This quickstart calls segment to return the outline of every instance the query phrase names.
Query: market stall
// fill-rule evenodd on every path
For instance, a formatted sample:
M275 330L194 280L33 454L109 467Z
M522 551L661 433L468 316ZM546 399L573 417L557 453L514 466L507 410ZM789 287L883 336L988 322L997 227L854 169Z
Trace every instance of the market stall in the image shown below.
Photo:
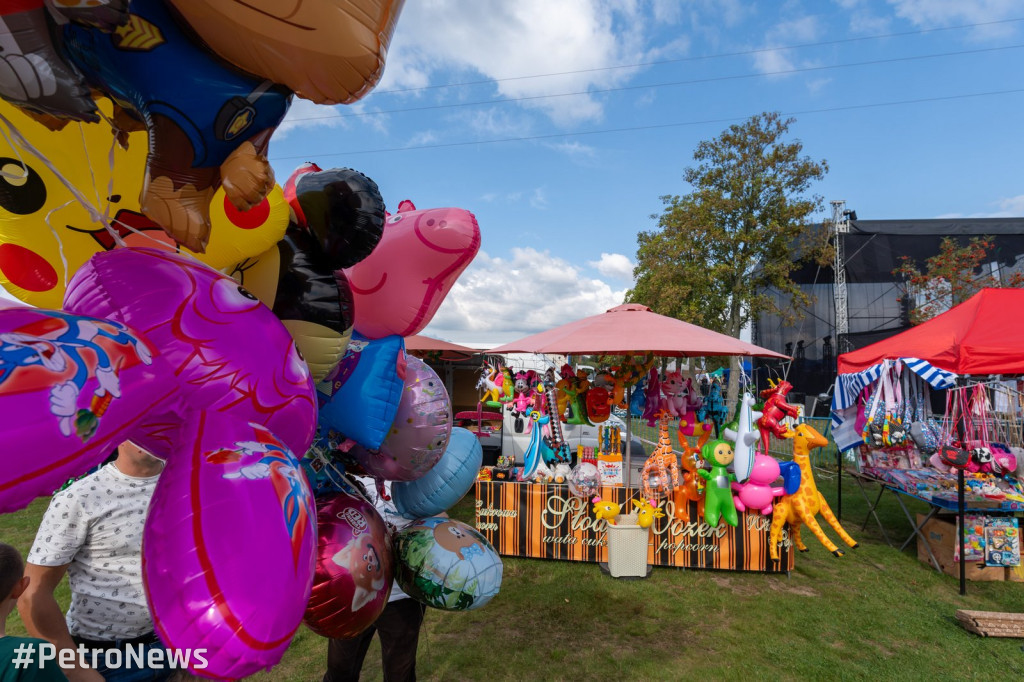
M591 509L589 496L574 490L576 468L564 486L549 483L477 481L477 526L503 555L603 562L607 559L606 534L609 528L598 507L626 512L635 507L642 516L644 499L655 485L652 477L666 477L665 498L658 500L646 547L648 564L703 568L775 572L793 569L792 541L782 530L785 519L771 513L771 503L721 519L713 498L705 510L702 479L716 482L710 486L719 489L718 481L735 480L732 466L726 469L729 460L713 461L715 453L704 453L687 443L681 461L684 480L702 496L687 497L675 477L668 485L666 469L675 469L680 465L679 453L673 451L663 420L660 440L648 463L660 459L665 468L645 468L643 481L632 481L627 463L623 485L595 490L599 503ZM783 357L778 353L675 319L655 314L646 306L630 304L492 349L490 354L517 353L662 357L740 356ZM696 412L688 412L681 393L666 390L661 410L651 410L652 418L672 412L680 425L681 443L687 435L703 435L702 445L712 432L695 423ZM737 413L743 415L732 442L743 442L752 462L757 430L748 411L754 400L751 396ZM813 489L813 478L808 467L803 494ZM780 488L777 497L795 496L795 488L783 495ZM766 483L771 484L779 475L777 467ZM632 403L631 388L626 390L625 403ZM633 440L627 419L626 442ZM748 482L749 471L739 481ZM725 413L724 399L718 408ZM670 379L683 384L680 376ZM814 533L821 532L814 522Z
M1024 465L1021 428L1021 393L1017 381L1008 378L1024 374L1024 319L1013 312L1024 310L1024 289L984 289L966 302L910 330L837 358L839 371L833 398L833 437L841 450L854 450L860 481L871 480L898 494L917 497L933 504L932 514L956 504L960 528L965 528L965 512L974 511L983 521L974 528L1003 528L1004 521L986 521L1024 509L1024 492L1017 478ZM1000 548L1010 546L1014 551L982 554L987 565L1019 565L1019 531L1013 518L1008 525L1017 542L1000 541ZM979 558L961 532L957 534L961 593L965 592L966 562ZM933 388L946 390L945 409L932 414L929 393ZM919 538L927 518L912 524Z

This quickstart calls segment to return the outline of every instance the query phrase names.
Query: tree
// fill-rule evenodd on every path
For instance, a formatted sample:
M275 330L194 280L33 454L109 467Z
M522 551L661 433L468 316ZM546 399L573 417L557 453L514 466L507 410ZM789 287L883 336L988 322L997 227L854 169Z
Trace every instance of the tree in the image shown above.
M766 112L730 127L713 140L699 142L693 156L698 165L686 168L683 176L693 192L682 196L663 196L664 213L650 216L658 221L657 229L639 233L635 286L627 295L627 300L648 305L654 311L698 324L738 338L744 325L761 311L772 310L784 317L792 317L795 306L808 304L809 298L789 277L801 259L810 256L824 264L831 258L822 231L812 231L811 217L822 208L822 198L808 193L812 183L822 179L829 169L825 160L815 161L804 155L800 140L784 140L794 119L783 119L778 112ZM794 305L784 311L777 308L771 289L789 295ZM735 400L738 382L730 382L729 400Z
M907 287L901 299L901 307L909 310L909 322L913 325L919 324L950 308L963 302L985 287L1024 287L1024 275L1016 271L1004 279L992 274L990 253L995 245L991 236L973 237L966 245L951 237L945 237L941 240L939 253L927 259L923 272L914 260L907 256L902 257L900 266L893 271L893 275L903 275Z

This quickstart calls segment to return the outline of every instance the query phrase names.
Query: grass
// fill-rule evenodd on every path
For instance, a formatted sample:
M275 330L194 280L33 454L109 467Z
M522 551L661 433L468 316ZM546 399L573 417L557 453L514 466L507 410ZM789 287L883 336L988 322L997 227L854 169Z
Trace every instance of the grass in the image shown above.
M969 583L967 597L960 597L956 580L918 562L913 547L901 553L885 544L876 528L859 529L868 508L852 479L843 480L844 525L862 544L838 559L810 538L810 552L797 555L796 568L789 577L657 568L647 580L621 581L604 576L594 564L506 558L502 593L481 610L459 614L428 610L420 642L417 673L424 680L740 679L841 679L845 680L1011 679L1024 677L1024 658L1020 640L980 638L958 627L953 617L957 608L1024 612L1024 583ZM326 642L302 627L280 665L272 671L249 678L260 682L321 679L326 659ZM0 539L27 550L46 502L40 499L24 511L0 517ZM891 536L901 542L912 530L893 499L885 500L878 512ZM362 680L381 680L379 647L375 641L368 655ZM451 515L472 523L472 497L465 498ZM818 484L834 508L836 483L819 474ZM924 505L911 501L910 511L924 511ZM15 614L12 631L23 631Z

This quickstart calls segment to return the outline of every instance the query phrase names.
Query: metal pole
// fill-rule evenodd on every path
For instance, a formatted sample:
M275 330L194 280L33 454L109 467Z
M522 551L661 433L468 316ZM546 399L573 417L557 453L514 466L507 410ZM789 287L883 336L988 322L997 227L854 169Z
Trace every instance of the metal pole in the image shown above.
M630 412L631 398L631 386L628 386L626 393L626 433L625 462L625 473L624 477L625 487L628 491L631 481L631 416Z
M841 521L842 517L842 486L843 464L843 453L837 446L837 494L836 513L837 519Z
M964 541L965 507L965 480L964 471L962 468L958 470L958 507L959 529L958 535L960 563L959 569L960 595L966 595L966 566Z

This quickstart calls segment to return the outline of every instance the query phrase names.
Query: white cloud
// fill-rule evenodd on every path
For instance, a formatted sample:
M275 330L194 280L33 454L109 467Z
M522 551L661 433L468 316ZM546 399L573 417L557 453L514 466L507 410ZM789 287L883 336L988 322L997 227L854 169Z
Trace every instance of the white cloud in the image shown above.
M896 15L919 27L948 26L989 22L1013 18L1020 15L1020 0L909 0L886 0L894 9ZM972 28L971 35L976 41L1011 35L1016 32L1015 24L996 24Z
M480 76L494 80L493 86L502 97L515 98L576 92L622 84L634 74L634 69L593 70L610 66L641 62L648 58L646 22L651 21L651 10L637 2L581 2L577 0L473 0L432 0L406 3L393 40L381 90L423 86L429 75L444 68L461 71L464 81L478 80ZM540 110L563 125L602 117L602 103L592 95L584 95L524 101L521 106ZM668 20L678 15L663 2L655 6L656 15ZM555 72L566 74L541 78L518 77Z
M574 141L572 142L546 143L548 147L575 159L587 158L592 160L596 154L596 149L591 146Z
M291 130L317 128L349 128L353 119L344 117L339 114L348 113L344 106L329 106L319 105L304 99L295 98L292 103L286 116L274 134L274 140L279 141L288 135Z
M549 203L544 188L539 187L534 189L529 202L532 208L543 210L547 208Z
M605 281L584 277L578 267L545 251L541 252L531 248L513 248L509 258L492 257L481 251L471 266L461 275L425 332L430 336L448 338L456 342L484 341L496 345L533 333L546 330L576 319L600 313L622 303L626 290L615 290Z
M804 16L799 18L778 23L766 32L765 39L765 46L783 45L806 42L818 39L824 33L817 18L813 16ZM794 59L798 52L794 50L769 50L754 54L754 67L762 73L774 73L812 65L806 61L802 62Z
M634 265L632 261L625 255L616 253L603 253L598 261L589 261L588 265L594 268L604 276L624 280L632 281Z
M966 215L961 213L950 213L937 216L940 219L973 218L989 218L1020 217L1024 216L1024 195L1017 195L1017 196L996 200L993 204L998 207L998 210L990 212L979 212Z

